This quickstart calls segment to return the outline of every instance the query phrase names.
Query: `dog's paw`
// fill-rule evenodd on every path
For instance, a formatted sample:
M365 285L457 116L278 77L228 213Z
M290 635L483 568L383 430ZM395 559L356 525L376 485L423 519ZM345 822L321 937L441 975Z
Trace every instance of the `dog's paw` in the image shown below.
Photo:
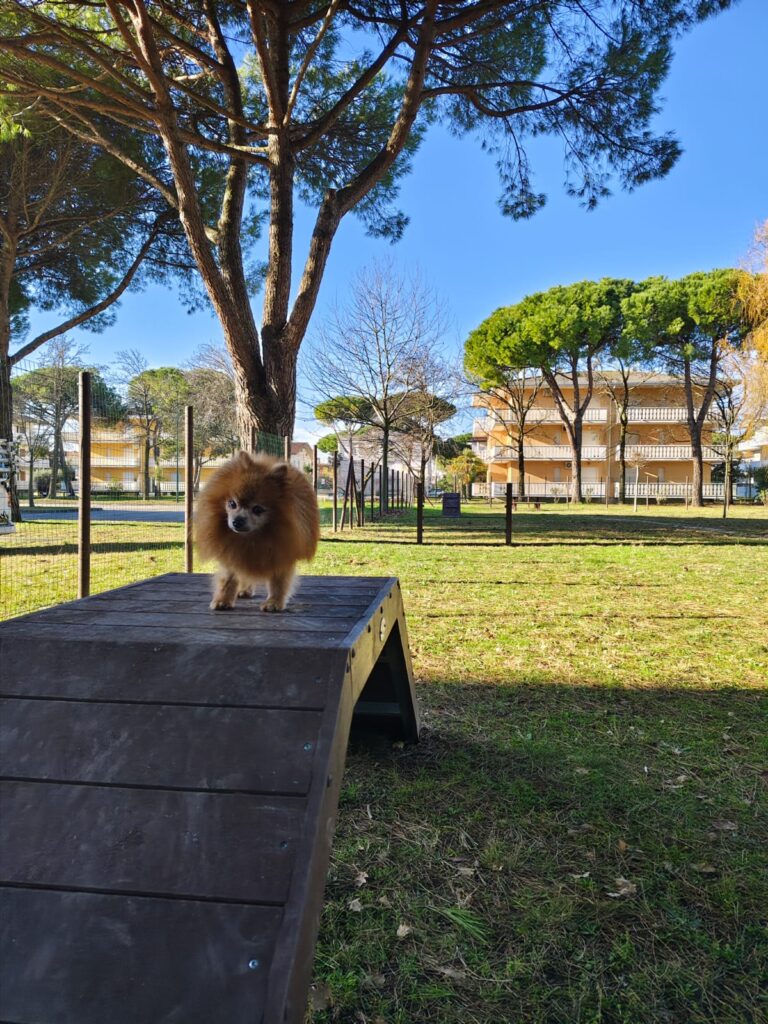
M276 612L280 612L284 610L284 606L281 606L276 600L267 599L260 607L261 611L273 613Z
M234 602L230 601L220 600L214 598L210 604L210 610L216 611L219 610L230 610L234 608Z

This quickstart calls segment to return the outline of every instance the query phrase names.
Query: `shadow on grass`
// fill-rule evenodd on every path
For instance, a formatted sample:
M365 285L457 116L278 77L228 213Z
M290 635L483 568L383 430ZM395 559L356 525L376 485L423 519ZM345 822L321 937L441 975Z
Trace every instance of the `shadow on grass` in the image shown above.
M503 686L446 682L417 686L425 723L421 744L405 749L352 737L317 958L319 980L329 985L335 1004L333 1018L317 1014L313 1020L355 1021L358 1011L370 1019L429 1022L595 1022L743 1024L759 1017L761 925L768 896L764 872L768 825L758 814L760 714L767 693L749 690L608 689L589 686ZM401 922L411 930L404 940L395 935ZM353 899L363 908L351 914Z
M155 550L183 549L185 542L172 540L162 541L150 541L138 540L130 542L112 541L92 543L90 549L92 555L97 555L101 553L131 553ZM53 542L46 544L38 544L0 548L0 553L4 555L76 555L78 551L78 544L68 543L57 544Z
M722 520L700 517L606 515L526 513L515 512L512 521L512 546L599 546L634 545L679 547L709 545L768 545L768 519L744 519ZM426 514L424 525L424 546L493 547L504 546L505 521L503 516L492 513L465 512L460 519L443 519L439 512ZM357 528L323 536L323 541L336 542L416 545L416 516L410 513L395 521L389 520L365 528L369 535L360 537Z

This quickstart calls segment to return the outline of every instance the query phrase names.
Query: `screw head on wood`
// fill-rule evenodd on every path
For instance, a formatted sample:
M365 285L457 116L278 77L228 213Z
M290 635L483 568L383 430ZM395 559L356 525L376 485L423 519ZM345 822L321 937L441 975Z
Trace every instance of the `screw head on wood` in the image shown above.
M257 959L251 959L248 963L248 968L252 970L258 969L260 965L260 961Z
M308 741L304 743L303 747L304 751L310 751L312 748L312 743Z

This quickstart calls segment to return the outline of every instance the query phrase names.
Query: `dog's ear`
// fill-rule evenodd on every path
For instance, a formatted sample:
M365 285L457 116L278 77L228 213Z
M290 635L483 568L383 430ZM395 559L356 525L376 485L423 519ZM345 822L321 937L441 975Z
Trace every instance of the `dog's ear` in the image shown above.
M279 462L269 471L268 476L272 479L282 484L286 481L288 474L288 464L284 462Z
M234 460L240 463L244 466L249 466L253 463L253 459L251 454L244 449L240 449L240 450Z

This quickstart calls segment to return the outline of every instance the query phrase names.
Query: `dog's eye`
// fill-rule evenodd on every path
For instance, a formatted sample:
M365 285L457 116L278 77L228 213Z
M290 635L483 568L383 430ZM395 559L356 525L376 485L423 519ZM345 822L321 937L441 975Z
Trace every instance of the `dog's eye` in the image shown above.
M252 508L252 513L257 516L263 515L264 510L263 506L258 505L254 505Z
M235 500L229 499L227 502L227 506L228 508L233 510L237 508L237 503Z

